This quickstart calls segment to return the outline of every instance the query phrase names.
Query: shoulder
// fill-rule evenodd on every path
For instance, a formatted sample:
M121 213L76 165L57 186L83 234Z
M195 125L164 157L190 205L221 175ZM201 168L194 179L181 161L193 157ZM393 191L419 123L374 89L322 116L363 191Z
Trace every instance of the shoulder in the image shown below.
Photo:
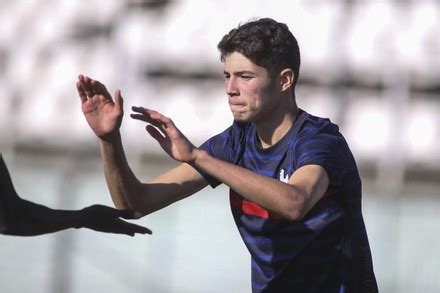
M305 136L316 134L325 134L337 136L341 136L338 125L331 122L329 118L318 117L303 111L302 116L299 122L300 122L299 135L300 137Z
M340 185L343 177L347 172L353 172L357 173L357 169L354 158L344 137L339 131L339 127L327 118L323 118L307 114L304 118L294 146L295 156L297 168L305 165L312 164L320 165L327 171L332 185Z
M297 147L303 145L307 145L307 148L314 146L320 148L332 146L332 148L339 148L344 149L348 147L346 143L345 139L341 133L340 133L338 125L331 122L329 118L324 118L312 115L304 111L299 118L298 123L298 132L293 141L293 145Z
M332 160L348 158L351 153L348 146L337 125L333 123L327 118L323 118L309 114L304 112L299 122L299 130L294 142L293 148L300 162L301 161L319 160L318 161L333 159Z

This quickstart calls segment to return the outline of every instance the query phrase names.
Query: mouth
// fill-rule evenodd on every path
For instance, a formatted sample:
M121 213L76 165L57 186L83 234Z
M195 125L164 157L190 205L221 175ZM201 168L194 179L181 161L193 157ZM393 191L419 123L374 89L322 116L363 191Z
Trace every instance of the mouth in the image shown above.
M229 104L231 111L235 112L239 111L243 111L246 105L242 103L229 103Z
M229 100L228 102L230 106L244 106L246 103L243 101L233 100Z

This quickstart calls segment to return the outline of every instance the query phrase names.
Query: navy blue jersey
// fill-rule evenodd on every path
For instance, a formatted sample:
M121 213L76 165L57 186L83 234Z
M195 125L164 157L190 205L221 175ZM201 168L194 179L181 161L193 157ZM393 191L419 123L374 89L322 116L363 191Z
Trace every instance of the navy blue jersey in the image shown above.
M205 142L201 147L214 157L250 170L256 173L286 182L295 170L306 165L313 164L322 166L328 174L330 181L328 190L302 220L294 222L289 221L230 190L230 203L233 216L241 236L252 257L252 292L377 292L377 287L373 271L369 245L361 211L361 182L355 161L344 138L340 133L337 126L326 119L313 116L301 109L292 127L282 139L273 146L263 149L259 145L254 124L234 122L232 126ZM213 188L219 185L219 181L205 173L201 173Z

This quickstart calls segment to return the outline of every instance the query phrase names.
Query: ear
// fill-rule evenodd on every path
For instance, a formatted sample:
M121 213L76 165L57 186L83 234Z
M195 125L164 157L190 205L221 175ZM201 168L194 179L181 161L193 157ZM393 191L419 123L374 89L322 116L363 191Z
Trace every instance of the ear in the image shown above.
M290 90L292 88L294 80L294 73L290 68L286 68L280 72L280 82L281 90L284 91Z

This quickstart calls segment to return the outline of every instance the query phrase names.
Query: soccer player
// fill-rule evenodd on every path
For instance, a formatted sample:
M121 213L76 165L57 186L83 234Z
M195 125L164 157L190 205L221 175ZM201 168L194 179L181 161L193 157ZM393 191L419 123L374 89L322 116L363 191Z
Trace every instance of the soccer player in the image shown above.
M51 233L70 228L88 228L96 231L130 235L134 237L135 233L147 234L153 233L147 228L123 221L120 217L127 219L134 219L139 217L135 212L128 210L118 210L102 205L95 205L87 207L81 210L55 210L20 198L16 192L1 153L0 154L0 234L19 236L33 236Z
M377 288L371 258L371 254L361 209L361 182L354 158L338 127L327 119L314 116L299 108L296 103L295 88L299 76L300 54L297 41L286 25L269 18L263 18L242 24L225 35L218 45L224 68L224 81L227 98L234 120L229 128L209 139L199 147L194 146L178 129L170 118L156 111L141 107L133 107L131 117L147 123L146 130L160 145L167 154L182 164L146 183L140 182L132 172L125 157L119 130L123 115L123 101L120 90L116 91L113 99L103 84L81 74L76 86L82 103L82 110L90 127L99 138L106 179L114 204L118 208L137 210L146 215L195 193L208 185L215 187L222 183L230 187L230 203L234 219L252 258L252 292L376 292Z

